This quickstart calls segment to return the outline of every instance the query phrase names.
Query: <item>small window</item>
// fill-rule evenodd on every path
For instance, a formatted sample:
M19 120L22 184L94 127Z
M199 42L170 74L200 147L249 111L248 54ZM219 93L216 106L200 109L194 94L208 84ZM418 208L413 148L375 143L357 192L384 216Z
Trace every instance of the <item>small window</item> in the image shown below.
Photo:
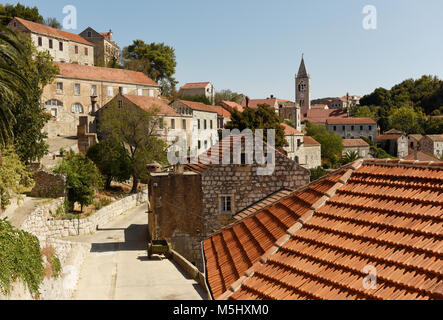
M123 87L122 92L123 94L127 94L128 93L128 89L125 87Z
M370 126L367 128L371 131L372 130L372 126Z
M82 104L76 103L72 105L72 112L77 114L82 113L83 113L83 106L81 105Z
M160 119L159 126L160 129L164 129L164 124L162 119Z
M91 94L92 96L96 96L97 94L97 87L96 85L92 85L91 88Z
M363 131L363 126L360 126L360 131Z
M223 213L232 213L232 196L221 196L220 199L220 212Z
M57 91L62 92L63 92L63 83L61 82L57 82L56 86L58 87L56 87Z
M44 104L47 106L53 106L62 107L63 105L64 104L60 101L55 99L53 99L48 101Z
M91 38L92 36L92 32L90 31L88 31L88 37Z
M118 108L122 108L122 100L118 100Z
M175 129L175 119L171 119L171 129Z
M346 128L344 127L346 126L342 126L342 129L344 132Z
M154 97L154 91L155 90L149 89L148 93L149 91L149 97Z
M335 127L334 125L333 130L336 131L337 129L336 125Z
M74 94L76 95L80 95L80 84L74 84Z
M210 129L213 129L213 120L210 120Z
M201 142L202 141L198 140L198 149L201 149Z
M182 129L186 129L187 125L186 127L186 121L184 118L182 121Z
M351 130L354 131L354 126L351 126Z
M208 143L206 139L204 142L204 146L206 150L208 147Z
M63 42L59 42L59 50L62 51L63 51Z
M85 56L88 56L89 50L88 52L88 48L85 48Z
M198 119L198 129L200 129L201 128L200 119Z
M142 96L143 95L143 91L140 87L138 90L137 88L137 92L138 96Z
M38 37L38 46L42 46L42 37Z
M204 123L204 129L207 129L207 121L205 118Z
M113 87L109 86L108 85L107 92L108 97L113 97L114 93L113 91Z
M51 39L49 39L49 48L52 49L53 49L53 40Z
M75 54L78 54L78 50L79 52L78 47L76 44L75 49Z

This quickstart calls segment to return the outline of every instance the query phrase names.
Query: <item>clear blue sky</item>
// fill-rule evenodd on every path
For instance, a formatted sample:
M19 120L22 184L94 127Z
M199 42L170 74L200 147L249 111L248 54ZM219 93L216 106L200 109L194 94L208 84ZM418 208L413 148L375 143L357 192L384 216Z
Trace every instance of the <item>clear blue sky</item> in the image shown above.
M148 42L163 42L174 47L176 51L177 63L176 77L180 86L187 82L211 81L217 90L227 89L248 94L252 98L264 98L272 94L281 98L294 99L294 75L298 70L301 54L305 54L306 65L311 77L312 97L341 96L348 92L361 95L369 93L378 87L388 88L407 78L417 78L424 74L432 74L443 78L443 1L439 0L279 0L270 1L256 0L164 0L160 1L144 0L110 1L100 0L21 0L22 4L38 7L44 17L55 17L61 22L64 17L62 10L65 5L72 4L78 9L78 31L69 31L79 33L89 25L101 33L112 28L115 39L122 48L138 38ZM377 30L365 30L361 24L365 16L362 12L365 5L374 5L377 9ZM17 3L17 1L2 1L2 3Z

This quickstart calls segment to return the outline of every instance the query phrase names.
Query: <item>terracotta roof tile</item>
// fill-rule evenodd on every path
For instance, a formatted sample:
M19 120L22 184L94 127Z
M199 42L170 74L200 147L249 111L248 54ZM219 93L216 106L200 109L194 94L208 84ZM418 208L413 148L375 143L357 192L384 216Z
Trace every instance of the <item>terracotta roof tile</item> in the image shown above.
M326 123L330 125L332 124L333 125L337 124L338 125L345 124L343 125L349 124L347 125L353 124L357 124L355 125L362 124L374 124L375 126L376 122L373 119L369 118L330 118L326 120Z
M436 142L443 142L443 134L438 134L440 135L428 135L424 136L427 137L433 141Z
M204 111L215 112L219 115L224 117L225 118L229 118L231 117L231 113L222 107L220 106L207 105L203 103L199 102L190 101L184 100L178 100L182 103L194 110Z
M151 111L154 107L159 109L158 113L164 115L172 115L179 116L177 112L171 107L162 100L157 98L145 96L131 95L122 95L122 96L142 109L147 111Z
M433 155L426 153L422 151L417 151L417 160L420 161L428 161L441 162L441 160L440 160ZM415 160L415 156L414 151L413 149L409 149L409 153L408 156L404 157L403 160Z
M443 236L443 164L429 162L389 160L370 160L357 162L354 169L345 169L318 181L263 210L259 210L241 222L204 241L203 245L209 286L214 299L220 296L231 299L274 299L278 300L311 299L443 299ZM228 275L228 267L221 268L215 256L220 259L234 253L234 247L250 256L231 260L236 270L246 276L239 287L229 289L229 285L238 279ZM300 218L309 211L308 206L325 195L321 192L330 189L333 185L338 187L328 201L300 223ZM216 238L234 231L238 231L238 244L227 242L223 250L213 245ZM363 281L367 275L364 269L368 265L376 268L377 284L375 288L364 288ZM254 266L254 271L245 275L242 270L261 258L265 264ZM282 238L283 230L289 226L286 232L291 238ZM344 181L343 186L337 185L337 181ZM286 209L279 212L280 205Z
M197 83L187 83L180 88L183 89L195 89L206 88L207 85L211 83L209 82L199 82Z
M369 147L369 144L363 140L361 139L343 139L343 146L346 147Z
M348 114L346 110L334 109L328 109L315 108L308 110L306 114L301 114L301 121L308 121L314 123L324 123L330 118L345 118L349 115Z
M259 105L263 105L264 104L268 105L273 108L274 108L275 105L278 99L274 98L269 98L267 99L253 99L249 100L248 105L251 108L258 108ZM246 102L244 99L241 106L246 107Z
M47 35L60 38L85 44L93 47L93 44L87 41L79 35L71 33L57 29L30 21L20 18L16 17L15 19L26 27L30 31L36 33Z
M322 145L318 142L313 138L309 136L304 136L304 145L307 146L317 146Z
M235 102L229 101L224 101L220 102L220 104L221 106L226 108L228 111L232 111L232 109L236 109L240 112L242 112L244 111L244 107L241 105Z
M284 128L285 135L303 135L303 133L290 126L285 123L281 123L281 127L282 125Z
M59 68L59 75L63 77L96 81L105 81L122 83L150 85L158 87L159 85L144 74L139 72L121 69L99 67L55 62L55 63Z

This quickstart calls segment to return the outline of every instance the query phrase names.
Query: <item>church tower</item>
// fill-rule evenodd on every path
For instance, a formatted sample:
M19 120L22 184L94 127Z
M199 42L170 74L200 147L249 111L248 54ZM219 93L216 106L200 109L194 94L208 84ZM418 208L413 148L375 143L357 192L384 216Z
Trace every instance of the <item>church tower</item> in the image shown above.
M304 59L304 55L302 55L302 58L298 73L296 76L296 101L300 106L302 116L304 116L308 113L306 112L311 109L310 96L310 77L306 70Z

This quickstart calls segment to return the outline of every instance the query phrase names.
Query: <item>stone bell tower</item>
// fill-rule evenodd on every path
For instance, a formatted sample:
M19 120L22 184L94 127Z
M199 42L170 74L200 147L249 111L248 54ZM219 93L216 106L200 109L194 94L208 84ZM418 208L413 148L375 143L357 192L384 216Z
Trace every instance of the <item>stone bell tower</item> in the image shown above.
M306 70L304 59L304 55L302 55L302 58L298 73L296 76L296 101L300 106L301 115L305 116L307 113L307 111L311 109L310 96L310 77Z

